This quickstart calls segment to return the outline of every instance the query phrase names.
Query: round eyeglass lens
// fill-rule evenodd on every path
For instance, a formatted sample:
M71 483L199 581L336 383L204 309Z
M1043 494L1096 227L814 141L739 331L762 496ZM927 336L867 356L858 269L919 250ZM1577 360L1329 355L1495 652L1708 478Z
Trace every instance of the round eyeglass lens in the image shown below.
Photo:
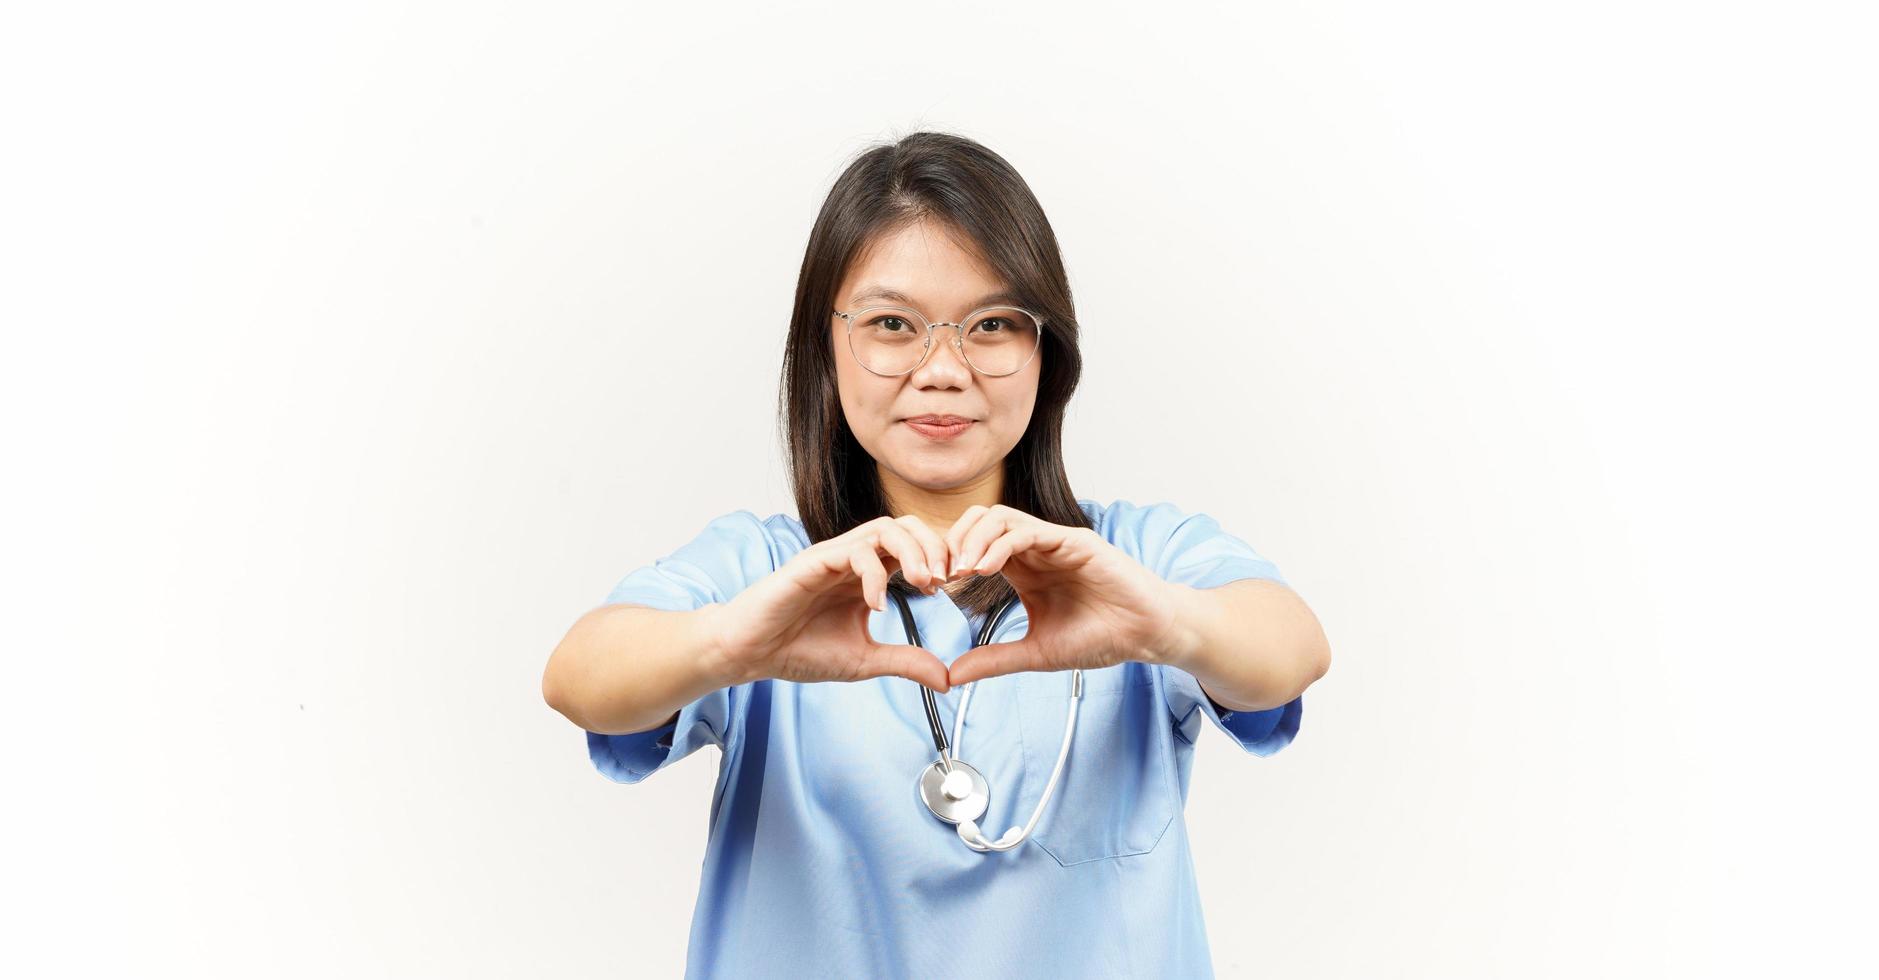
M923 320L914 312L896 308L876 308L854 316L849 334L851 347L858 361L871 371L885 375L904 374L919 365L926 350L927 334ZM979 372L994 376L1012 374L1025 366L1037 349L1040 331L1038 323L1029 313L1011 308L995 308L977 312L961 329L966 360ZM941 342L950 342L943 328L939 333Z

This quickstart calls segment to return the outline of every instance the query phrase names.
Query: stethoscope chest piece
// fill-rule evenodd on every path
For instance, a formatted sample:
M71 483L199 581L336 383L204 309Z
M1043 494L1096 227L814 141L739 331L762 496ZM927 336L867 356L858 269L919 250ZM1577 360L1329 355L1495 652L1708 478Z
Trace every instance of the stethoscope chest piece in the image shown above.
M986 812L989 802L989 784L982 774L966 763L953 758L950 778L942 762L936 760L924 769L919 779L919 792L925 804L934 815L949 823L956 824L966 820L975 820Z

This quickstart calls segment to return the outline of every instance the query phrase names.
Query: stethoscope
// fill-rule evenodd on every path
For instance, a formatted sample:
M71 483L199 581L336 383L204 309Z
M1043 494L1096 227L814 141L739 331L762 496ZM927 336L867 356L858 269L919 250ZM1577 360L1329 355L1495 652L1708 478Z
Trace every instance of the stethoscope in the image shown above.
M1050 799L1066 761L1075 728L1082 687L1080 669L1071 670L1070 703L1063 740L1052 774L1029 820L1022 828L1014 826L996 841L986 839L975 820L985 812L989 803L989 784L980 772L951 754L958 745L975 682L965 685L955 719L951 743L946 738L933 691L921 684L926 713L939 760L925 768L918 779L918 791L927 808L942 821L955 824L958 835L967 846L978 851L1006 851L1019 845L1033 830ZM1018 597L1009 596L981 630L974 647L987 644ZM919 633L906 599L897 590L889 590L897 603L909 643L920 647Z

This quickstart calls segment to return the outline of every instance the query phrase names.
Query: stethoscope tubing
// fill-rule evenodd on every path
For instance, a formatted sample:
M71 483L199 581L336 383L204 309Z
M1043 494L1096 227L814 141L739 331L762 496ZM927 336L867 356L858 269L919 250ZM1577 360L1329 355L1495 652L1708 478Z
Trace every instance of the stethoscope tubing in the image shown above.
M1072 670L1070 704L1060 749L1049 779L1029 819L1022 828L1013 827L997 840L986 839L972 818L958 819L942 815L931 798L927 799L927 806L944 819L954 822L962 841L976 851L1006 851L1018 846L1027 839L1045 810L1061 775L1074 734L1082 688L1080 670ZM936 699L931 688L920 685L931 734L939 757L939 765L948 778L954 776L953 758L961 738L963 723L975 683L965 685L955 717L953 739L948 743L939 715ZM1008 597L980 631L975 647L988 644L1017 598L1015 593ZM906 634L911 645L921 646L918 630L907 602L897 591L890 589L900 611ZM961 762L974 781L982 782L982 778L966 764Z
M948 741L935 696L931 688L921 684L924 706L935 748L946 771L950 772L953 749L959 738L959 726L962 722L973 685L969 683L962 694L960 707L955 717L955 732L952 741ZM1006 598L994 615L982 626L974 647L986 645L996 633L1006 615L1019 599L1015 593ZM913 646L923 646L919 633L908 603L897 593L893 593L902 619L905 634Z

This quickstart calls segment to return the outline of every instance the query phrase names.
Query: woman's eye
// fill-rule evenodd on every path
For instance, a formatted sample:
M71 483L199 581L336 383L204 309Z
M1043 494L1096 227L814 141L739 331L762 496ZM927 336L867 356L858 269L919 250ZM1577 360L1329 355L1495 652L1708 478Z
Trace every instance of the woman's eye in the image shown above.
M976 326L979 331L983 332L987 332L989 327L1002 327L1006 325L1006 321L1002 318L988 318L980 321Z
M907 326L906 321L895 317L887 317L877 321L882 326L890 330Z

